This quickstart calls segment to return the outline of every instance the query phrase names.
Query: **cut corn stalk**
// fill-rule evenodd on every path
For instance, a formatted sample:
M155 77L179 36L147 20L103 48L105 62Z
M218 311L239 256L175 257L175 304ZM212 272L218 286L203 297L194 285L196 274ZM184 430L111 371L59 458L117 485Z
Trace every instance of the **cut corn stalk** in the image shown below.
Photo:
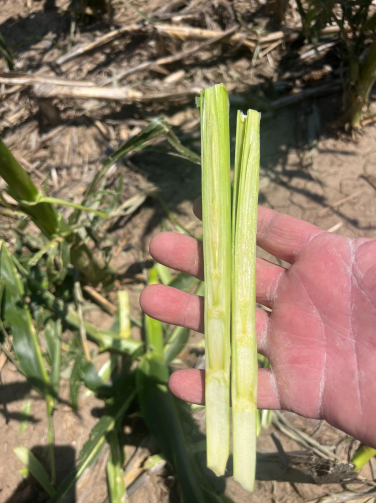
M257 375L258 371L255 320L256 298L256 243L259 159L259 130L260 114L250 109L246 117L238 111L235 156L232 235L233 249L232 304L232 402L234 479L242 484L245 489L252 492L254 485L256 457L257 420Z
M376 456L376 449L369 447L370 446L361 445L358 449L354 455L352 459L352 463L354 464L354 468L357 472L358 471L375 456Z
M120 290L118 292L119 314L119 334L121 338L129 339L131 335L130 330L131 330L130 319L129 296L127 291Z
M218 475L224 475L229 453L229 431L230 347L231 262L231 195L230 172L229 107L227 91L223 83L201 91L199 103L201 115L202 202L203 206L203 241L205 264L205 334L206 356L206 424L207 446L207 466Z

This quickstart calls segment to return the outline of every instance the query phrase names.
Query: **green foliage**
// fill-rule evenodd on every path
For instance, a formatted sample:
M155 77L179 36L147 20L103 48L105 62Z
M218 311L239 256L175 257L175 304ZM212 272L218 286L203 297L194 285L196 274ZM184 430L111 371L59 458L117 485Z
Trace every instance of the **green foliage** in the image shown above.
M109 435L110 453L109 459L107 463L107 473L110 501L113 503L122 503L126 501L126 492L124 480L124 472L122 467L123 463L123 455L120 447L117 430L113 430Z
M48 391L49 385L49 380L44 362L43 361L42 353L29 310L24 300L24 290L9 252L3 241L0 244L0 276L4 289L2 303L2 320L10 325L13 336L13 347L21 368L24 374L33 387L45 397Z
M187 343L189 335L189 330L183 327L177 326L173 330L167 339L164 348L163 353L166 364L170 364L184 348Z
M221 502L200 470L189 446L187 438L183 428L183 421L184 415L176 399L169 390L167 384L169 376L168 363L159 350L163 344L163 330L161 321L153 320L153 324L145 323L145 333L148 351L141 360L136 372L137 392L143 418L150 431L156 439L164 455L173 467L177 474L184 502ZM149 283L156 283L156 269L151 269ZM176 355L176 350L169 355Z
M126 497L123 473L123 456L122 421L129 410L141 412L146 425L155 436L163 452L178 476L184 500L215 502L219 500L198 467L184 426L188 420L187 412L168 390L169 365L186 345L190 331L182 328L172 330L155 320L145 317L140 321L131 318L127 291L119 292L119 308L110 331L99 329L84 319L85 311L75 309L74 285L78 282L76 272L81 270L81 280L95 284L101 281L105 292L113 287L111 271L108 265L115 240L103 229L103 218L120 216L124 206L122 202L123 180L120 175L118 187L107 189L108 169L129 152L145 148L158 137L163 136L177 155L198 163L197 155L184 147L162 118L157 119L109 158L86 191L81 205L75 205L43 195L4 144L0 140L0 174L7 183L7 190L17 202L9 206L21 217L14 228L17 245L13 248L0 241L0 266L1 334L13 342L13 349L7 355L36 390L45 398L48 418L47 435L50 457L50 477L31 452L22 447L15 450L28 471L51 496L51 502L63 501L81 476L95 461L107 442L110 454L107 465L109 495L112 502L123 502ZM55 491L55 470L53 410L58 406L61 379L69 380L70 399L73 410L79 410L79 393L85 386L87 395L94 394L102 400L105 412L93 429L81 452L75 468ZM182 273L173 279L169 270L163 267L152 267L149 280L157 284L159 276L166 285L190 291L196 288L199 281ZM98 373L96 363L98 353L110 351L110 359ZM145 330L146 342L134 339L130 332L131 325ZM58 210L59 205L74 206L68 222L62 219ZM85 357L82 333L92 342L90 362ZM40 234L26 232L28 218L40 229ZM26 403L22 413L29 418L31 403ZM98 264L94 259L93 247L97 248L94 254L103 257ZM28 425L25 417L22 430ZM2 199L0 205L9 205Z
M72 371L70 379L70 397L72 406L74 410L78 410L78 398L81 385L82 381L83 371L86 362L83 349L82 351L81 349L76 358Z
M51 360L51 367L50 384L53 395L55 399L55 407L57 404L57 398L59 395L60 377L61 365L62 323L60 319L55 320L49 319L45 326L45 336L46 344L50 360Z
M13 58L11 52L5 42L4 38L0 32L0 54L3 56L7 63L9 70L12 71L14 67L14 63Z
M113 405L94 427L90 435L81 452L78 460L76 469L64 480L57 490L56 494L53 495L51 502L62 502L64 498L69 492L82 475L95 461L106 443L107 437L114 427L120 423L135 397L134 379L134 375L129 375L128 382L121 393L117 398Z
M27 468L29 473L32 474L37 481L41 486L51 497L55 492L55 488L50 484L49 477L45 469L39 461L32 452L23 446L13 448L15 453L19 459Z
M369 94L376 80L376 13L372 9L372 0L342 0L338 2L334 0L323 1L319 0L309 0L305 2L297 0L298 7L302 20L304 35L314 41L317 41L321 30L326 26L336 24L339 28L339 32L344 47L343 60L348 69L347 74L347 81L345 87L345 111L344 120L349 121L354 128L358 128L369 103Z

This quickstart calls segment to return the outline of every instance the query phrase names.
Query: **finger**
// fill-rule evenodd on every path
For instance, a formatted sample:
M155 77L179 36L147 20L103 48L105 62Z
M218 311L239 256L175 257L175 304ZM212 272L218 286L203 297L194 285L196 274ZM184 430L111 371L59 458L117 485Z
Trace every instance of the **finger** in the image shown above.
M151 317L166 323L182 326L202 333L204 332L204 298L200 296L192 295L178 289L161 285L150 285L143 290L140 297L140 304L143 311Z
M161 285L150 285L143 290L140 299L141 309L148 315L163 322L185 327L203 333L204 331L204 297L193 295L174 288ZM259 351L263 353L267 352L267 335L269 319L268 313L258 307L256 310L256 327L257 343Z
M291 264L297 259L299 253L312 238L325 231L307 222L275 211L266 207L258 206L257 242L258 246L273 255ZM200 196L193 204L193 211L198 218L202 219L202 200Z
M176 233L168 232L164 232L155 236L151 241L149 247L151 256L158 262L173 269L189 274L201 280L204 280L204 274L203 251L202 242L188 236Z
M273 309L274 300L275 300L279 284L285 275L287 270L284 268L260 258L256 258L256 302Z
M184 401L196 404L205 404L205 370L187 369L174 372L170 377L169 382L169 388L173 394ZM257 405L258 409L280 409L278 393L274 383L274 377L270 369L260 369L258 372L258 382Z
M266 207L258 206L258 212L257 235L257 244L263 249L273 255L291 264L296 260L300 252L309 241L317 235L326 232L307 222L275 211Z
M150 252L152 256L156 261L169 267L196 277L203 281L204 278L204 264L203 257L202 242L191 237L176 233L168 232L164 232L155 236L150 243ZM256 290L256 294L257 302L266 306L272 307L273 302L278 284L286 270L278 266L257 257L256 262L256 275L257 279Z

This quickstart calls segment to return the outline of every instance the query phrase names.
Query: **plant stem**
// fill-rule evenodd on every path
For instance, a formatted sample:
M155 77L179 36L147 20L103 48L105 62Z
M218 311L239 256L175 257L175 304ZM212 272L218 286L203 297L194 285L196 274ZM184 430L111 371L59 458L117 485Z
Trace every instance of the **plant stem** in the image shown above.
M231 266L231 193L230 170L229 107L227 91L222 83L202 91L200 98L201 126L202 192L203 214L203 237L205 281L205 335L206 357L206 424L207 446L207 464L218 476L224 474L229 453L229 437L230 341Z
M357 471L359 471L366 463L370 461L372 457L376 456L376 449L369 447L370 446L361 445L357 451L356 452L352 459L352 463L354 464L356 472Z
M55 439L53 418L54 404L54 400L51 396L47 395L46 397L47 413L47 418L48 422L47 429L47 439L49 447L50 462L51 470L51 484L53 485L55 484L56 474L55 451L54 445L55 443Z
M0 138L0 175L7 183L12 194L16 199L31 202L36 202L42 195L41 193L33 183L27 173L21 166ZM24 206L20 205L23 211L31 217L34 222L41 230L44 234L50 238L60 233L61 231L68 232L69 228L60 216L52 205L48 203L40 203L33 206Z
M43 195L34 184L27 173L14 157L12 153L0 139L0 176L7 182L11 195L18 201L23 212L30 216L33 221L46 237L47 236L50 240L57 236L64 236L71 245L70 254L70 259L73 265L84 274L87 280L94 284L107 280L112 275L106 268L97 263L87 245L82 240L78 234L74 232L68 224L61 216L56 209L51 203L38 203L38 201Z
M376 40L374 40L369 49L363 64L361 66L359 78L355 90L351 94L352 96L350 106L350 118L352 127L357 129L360 125L364 106L368 105L370 92L376 80Z
M242 152L241 161L236 155L235 172L234 204L232 230L233 250L232 305L232 402L234 479L240 482L245 489L252 492L254 485L256 456L257 420L257 376L258 370L255 320L256 300L256 240L259 164L259 133L260 113L249 109L246 119L240 112L238 115L236 153Z
M91 362L91 357L90 352L88 346L87 337L84 323L83 310L83 306L84 302L80 285L78 278L74 283L74 295L76 304L77 312L79 319L80 325L79 329L82 347L84 352L85 358L87 362Z
M131 331L130 319L129 296L127 291L123 290L118 291L119 315L119 337L127 339L131 337L130 329Z

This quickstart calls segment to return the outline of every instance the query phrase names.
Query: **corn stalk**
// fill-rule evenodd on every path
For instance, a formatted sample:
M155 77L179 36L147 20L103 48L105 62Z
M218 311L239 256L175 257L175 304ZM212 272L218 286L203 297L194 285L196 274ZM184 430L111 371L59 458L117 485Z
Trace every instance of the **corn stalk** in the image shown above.
M77 269L81 271L87 280L94 284L104 281L110 277L110 272L96 261L86 243L84 243L78 234L72 230L69 225L58 212L53 204L43 201L46 199L36 186L35 186L27 173L18 162L0 138L0 175L8 185L8 192L18 203L23 212L27 214L47 238L51 240L58 236L64 237L70 245L70 258L71 262Z
M259 135L260 114L250 109L246 117L238 111L235 158L232 235L233 247L232 306L232 402L234 479L240 482L245 489L253 492L256 464L257 410L257 377L258 369L255 318L256 302L256 237L260 142Z
M334 0L328 0L324 2L320 0L309 0L304 3L300 0L296 0L302 21L304 35L316 42L321 29L330 24L337 24L344 48L342 57L348 69L347 78L344 82L344 104L345 112L343 117L344 123L350 123L353 128L359 128L363 117L369 103L370 92L376 80L376 43L375 39L376 13L372 11L372 0L364 0L360 2L355 2L351 0L344 0L339 3ZM367 46L369 39L371 43Z
M349 119L353 128L358 128L360 127L363 114L369 104L369 96L373 86L374 86L376 79L376 41L375 39L369 48L367 55L363 63L360 65L359 76L354 84L350 83L348 110L349 110Z
M200 101L201 121L201 132L203 227L203 241L205 264L205 334L206 356L206 424L207 446L207 465L218 475L224 475L229 453L229 431L230 347L231 260L231 220L229 110L229 103L226 89L223 83L201 91Z
M370 446L361 445L354 455L352 459L352 462L354 465L355 470L358 471L375 456L376 456L376 449L369 447Z

